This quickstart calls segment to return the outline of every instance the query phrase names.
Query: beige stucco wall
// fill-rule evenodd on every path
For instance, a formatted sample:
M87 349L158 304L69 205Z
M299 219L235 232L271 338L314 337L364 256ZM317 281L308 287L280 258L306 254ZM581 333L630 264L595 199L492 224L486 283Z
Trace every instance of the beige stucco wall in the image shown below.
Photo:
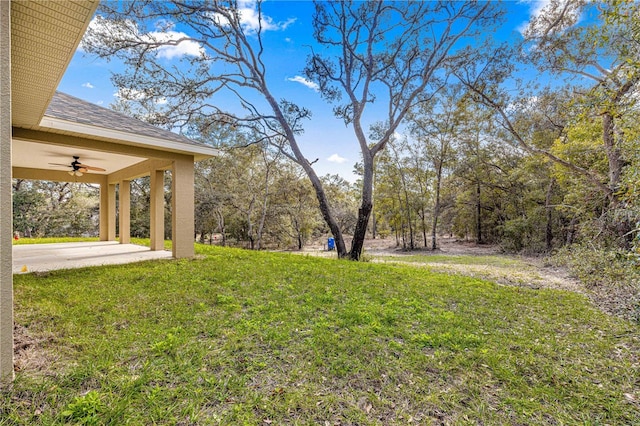
M11 54L11 26L10 17L11 3L7 1L0 1L0 381L5 382L13 379L13 294L12 271L12 226L11 155L11 66L10 62Z
M164 170L152 170L150 177L150 247L152 251L164 250Z
M194 158L191 156L178 156L174 161L172 169L172 235L173 247L172 251L175 258L189 258L194 256L194 174Z

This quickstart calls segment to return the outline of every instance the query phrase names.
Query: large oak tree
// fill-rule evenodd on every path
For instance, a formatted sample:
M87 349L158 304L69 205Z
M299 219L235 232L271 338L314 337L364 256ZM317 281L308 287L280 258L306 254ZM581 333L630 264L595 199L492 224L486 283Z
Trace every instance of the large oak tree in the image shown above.
M167 100L166 106L151 119L154 123L171 127L185 125L196 119L201 123L225 123L237 127L245 126L258 133L304 170L314 188L322 215L335 239L339 256L359 260L372 207L372 181L374 156L383 149L412 106L431 96L445 83L447 65L466 47L473 44L482 27L496 22L497 7L491 2L317 2L313 31L322 50L312 52L307 73L319 82L323 94L336 104L335 112L353 127L356 139L362 151L364 170L361 205L350 253L346 248L343 235L321 180L300 148L297 137L303 129L302 121L311 115L308 110L278 97L269 84L269 70L264 58L269 46L264 43L265 21L261 2L255 2L256 26L246 25L246 2L226 1L138 1L102 4L100 13L87 33L83 45L86 51L108 58L122 58L127 66L126 72L114 76L114 83L133 97ZM365 109L374 102L385 103L386 132L370 145L365 135ZM231 114L215 105L214 96L220 93L230 93L239 100L247 114ZM168 57L176 46L188 47L191 53L179 67L160 59ZM177 24L186 29L181 32L175 30Z

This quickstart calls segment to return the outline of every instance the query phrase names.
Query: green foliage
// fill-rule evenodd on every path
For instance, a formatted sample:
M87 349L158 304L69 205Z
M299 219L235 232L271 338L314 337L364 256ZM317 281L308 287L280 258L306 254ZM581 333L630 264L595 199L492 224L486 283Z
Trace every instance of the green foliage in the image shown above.
M541 217L538 211L531 209L526 217L506 220L503 225L498 228L501 233L500 242L500 246L505 252L514 253L525 253L529 254L536 253L540 253L545 251L545 246L544 233L540 231L545 227L544 217Z
M163 339L159 341L152 344L151 349L159 355L166 354L176 357L179 347L182 342L180 337L182 329L181 327L175 327L169 331Z
M559 251L556 256L561 263L568 265L573 273L583 282L589 286L594 287L603 286L608 287L629 286L640 287L640 264L637 253L631 253L625 250L615 249L596 249L585 244L571 246Z
M20 236L47 237L97 235L98 207L98 189L86 184L28 181L15 179L13 183L13 219L14 231L18 232Z
M75 397L73 401L68 404L66 408L62 411L61 415L76 423L84 425L95 425L101 423L100 415L104 410L105 406L100 393L92 390L81 396Z
M573 275L588 286L591 290L607 299L610 306L610 311L615 312L640 323L640 251L636 247L631 251L613 248L597 248L585 244L581 244L561 249L550 259L552 263L567 266Z
M38 344L28 350L42 360L36 364L22 364L13 386L0 391L0 424L41 425L64 422L94 424L355 424L366 425L419 423L550 424L635 424L640 408L631 400L637 397L637 365L634 360L639 326L600 313L582 296L567 292L507 287L476 279L433 273L415 266L362 263L197 245L197 260L162 261L14 276L16 322ZM505 264L505 258L472 258L465 262ZM447 258L441 255L434 260L445 263Z
M49 237L47 238L22 238L13 241L13 245L38 244L51 244L55 243L76 242L84 242L99 241L98 237Z

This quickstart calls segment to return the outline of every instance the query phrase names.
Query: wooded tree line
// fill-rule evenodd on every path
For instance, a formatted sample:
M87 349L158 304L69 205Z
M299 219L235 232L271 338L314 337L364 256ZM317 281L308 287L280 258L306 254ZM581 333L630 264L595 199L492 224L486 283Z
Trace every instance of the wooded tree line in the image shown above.
M363 157L356 169L362 179L352 184L338 178L318 176L296 141L311 112L276 96L269 84L261 27L248 33L235 2L134 2L102 5L100 18L84 40L85 51L105 57L121 57L130 68L113 78L116 86L136 93L116 108L166 128L179 129L193 138L225 148L224 156L199 164L196 174L196 226L200 239L214 234L254 248L303 246L310 238L334 235L340 257L360 258L364 236L393 235L403 248L436 247L439 234L501 245L507 250L541 252L578 241L626 249L633 248L640 221L639 191L638 84L640 77L640 17L636 3L613 0L598 2L552 0L529 24L520 42L498 44L489 36L504 12L496 2L317 2L313 33L323 54L311 52L305 72L352 130ZM203 54L190 60L194 71L176 73L158 60L158 47L187 41L203 43ZM154 39L141 25L161 18L188 26L195 34L178 40ZM209 102L215 93L229 88L248 113L242 116L217 109ZM388 113L368 129L364 123L376 121L366 114L372 102L387 103ZM355 236L348 252L344 235ZM166 106L153 102L159 96L167 99Z

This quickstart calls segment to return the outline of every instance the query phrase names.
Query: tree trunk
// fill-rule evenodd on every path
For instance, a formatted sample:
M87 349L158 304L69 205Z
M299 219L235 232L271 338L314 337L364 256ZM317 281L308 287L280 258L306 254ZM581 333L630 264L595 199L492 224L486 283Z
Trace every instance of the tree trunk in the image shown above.
M546 231L545 235L546 251L549 252L552 250L553 246L552 239L553 241L553 229L552 224L553 214L553 208L551 204L552 198L553 188L555 183L555 179L551 179L547 191L545 200L546 216Z
M215 210L217 211L215 213L218 220L218 224L217 228L220 232L222 237L221 244L223 247L226 246L226 241L225 224L224 217L223 213L219 210ZM213 231L212 234L213 236Z
M363 175L362 202L358 212L358 217L349 255L351 260L359 260L361 256L369 220L373 207L372 192L373 194L373 156L364 155L363 165L364 171Z
M620 150L616 143L614 128L614 116L609 112L605 112L603 115L603 140L608 161L608 176L609 180L608 185L611 191L609 195L610 203L614 205L617 203L617 199L616 194L622 173L623 163Z
M480 182L481 181L477 180L476 191L476 230L477 244L483 244L482 235L481 212L481 189Z
M422 230L424 247L427 248L428 244L427 239L427 233L426 216L426 212L423 205L421 208L421 214Z
M263 231L268 209L268 200L269 196L268 189L268 182L265 186L265 194L262 207L261 215L258 226L256 240L256 250L260 250L262 246L262 237Z
M334 237L338 257L343 258L348 255L341 230L332 213L331 208L322 184L310 163L303 155L298 145L294 132L279 105L268 89L265 82L263 80L261 90L270 105L275 115L278 122L284 130L292 152L293 156L286 154L289 158L294 159L303 169L309 178L314 189L319 203L321 214Z
M372 211L371 219L372 221L372 239L376 240L376 234L377 236L376 229L376 224L377 226L375 212Z
M440 191L441 185L442 165L442 161L440 161L437 168L436 183L436 195L434 208L432 228L432 244L431 249L436 251L437 245L437 225L440 212Z
M361 256L366 235L367 226L372 209L372 204L363 202L358 212L358 218L351 246L350 257L351 260L359 260Z
M570 222L569 227L567 234L566 241L566 245L571 245L573 242L575 234L575 224L578 218L574 217L573 217Z

